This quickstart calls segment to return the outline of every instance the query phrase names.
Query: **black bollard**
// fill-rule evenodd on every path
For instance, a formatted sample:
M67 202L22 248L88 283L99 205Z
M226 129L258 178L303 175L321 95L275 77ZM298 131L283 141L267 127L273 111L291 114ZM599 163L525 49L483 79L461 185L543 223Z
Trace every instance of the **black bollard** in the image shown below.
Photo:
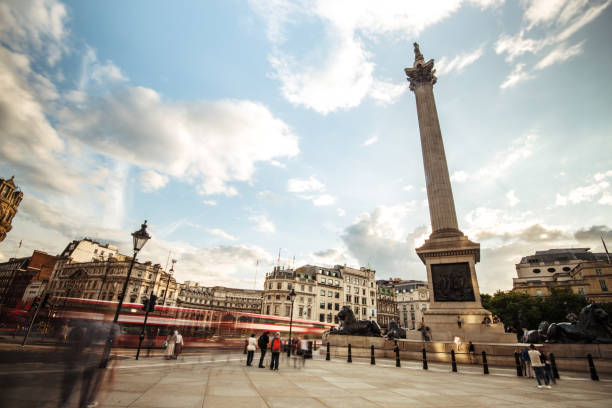
M558 379L560 378L557 368L554 354L553 353L549 353L549 356L553 378Z
M519 354L518 352L514 352L515 363L517 372L517 376L522 377L523 375L523 374L520 361Z
M347 361L348 363L352 363L351 346L351 344L348 344L348 356Z
M486 353L483 349L482 354L483 372L484 375L489 374L488 364L487 362Z
M455 353L453 349L451 349L451 358L452 372L457 372L457 368L455 356Z
M375 352L374 345L371 345L371 365L375 365Z
M326 361L330 361L330 344L328 341L327 343L326 357Z
M396 343L394 350L396 355L396 367L401 367L400 356L399 347Z
M426 349L424 348L423 347L422 351L423 369L426 370L428 369L427 358Z
M593 359L591 353L587 354L587 358L589 366L590 371L591 379L595 381L599 381L599 378L594 365Z

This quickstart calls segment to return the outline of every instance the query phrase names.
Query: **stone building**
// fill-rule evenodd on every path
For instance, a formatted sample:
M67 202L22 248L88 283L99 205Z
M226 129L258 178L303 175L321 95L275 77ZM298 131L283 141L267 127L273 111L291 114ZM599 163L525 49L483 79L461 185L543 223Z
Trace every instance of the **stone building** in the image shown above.
M0 264L0 283L1 305L9 307L15 307L24 302L31 301L33 298L42 294L49 281L53 269L57 260L57 257L35 250L31 257L17 258L12 258L8 261Z
M126 260L127 256L120 254L116 246L109 244L102 244L87 238L80 240L75 240L68 244L65 249L61 252L60 256L66 258L71 258L72 262L88 262L96 260L105 260L112 257L118 260Z
M393 320L399 324L399 319L396 301L396 296L394 287L397 280L376 280L377 289L376 294L377 316L377 322L382 329L387 329L390 321Z
M402 327L411 330L419 329L419 325L423 318L423 314L429 307L429 289L427 281L409 280L400 280L395 282L394 287L399 318L399 322Z
M609 289L612 284L612 266L609 262L608 257L605 253L591 253L588 248L573 248L571 249L552 249L544 251L538 251L533 255L523 257L520 263L516 265L517 277L513 279L513 291L525 292L531 296L549 296L552 288L568 288L575 293L584 295L592 302L608 302L612 301Z
M57 296L112 301L118 301L131 263L131 259L119 260L113 257L105 260L95 260L88 262L73 262L71 258L61 258L57 263L49 286L49 290L52 296ZM179 286L174 278L164 271L158 263L154 265L150 262L135 262L127 289L124 302L131 303L142 303L152 293L158 296L158 305L165 301L166 306L175 306L178 295Z
M0 179L0 243L5 239L7 234L12 228L12 221L17 212L18 207L23 197L23 193L18 189L14 182L14 176L7 180Z
M289 298L289 294L293 288L296 293L292 317L330 323L338 323L337 314L344 305L351 307L357 319L363 319L376 320L376 298L375 271L367 268L354 269L350 267L337 265L333 267L306 265L293 270L275 267L272 273L267 273L264 284L264 294L262 306L262 314L291 317L291 302Z
M222 286L205 287L196 282L186 281L180 287L178 298L178 307L199 308L210 310L227 311L258 314L261 313L263 290L254 290L222 287Z

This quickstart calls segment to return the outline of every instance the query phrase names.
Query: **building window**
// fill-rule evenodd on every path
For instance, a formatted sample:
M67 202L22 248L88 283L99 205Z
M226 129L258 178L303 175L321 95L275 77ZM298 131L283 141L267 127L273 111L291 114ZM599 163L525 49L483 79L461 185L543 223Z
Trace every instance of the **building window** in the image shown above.
M601 280L599 281L601 288L601 290L604 291L608 291L607 285L605 280Z
M335 292L334 297L338 299L340 297L340 293L339 292Z
M328 291L328 297L332 297L333 296L333 292L332 291Z
M584 288L578 288L578 294L583 295L584 295Z
M352 302L351 295L346 295L346 302L350 302L348 303Z
M283 283L279 282L277 284L277 289L282 289L282 284Z
M332 310L333 308L332 303L327 303L327 306L328 310Z
M566 272L570 271L570 268L566 266L566 267L561 268L564 269L562 270Z
M366 295L366 290L362 288L362 295L366 296L364 295Z
M299 307L298 315L301 316L303 315L303 307Z
M557 270L554 268L548 268L547 271L551 273L555 272Z
M335 280L334 283L335 286L339 286L340 282L339 284L339 281Z
M320 314L320 322L324 322L325 320L325 316L324 314Z
M308 286L308 291L311 292L313 291L313 287L312 286Z
M292 284L290 283L287 284L287 289L290 290L292 289Z
M354 287L354 292L355 294L359 294L359 288L358 287Z
M359 297L357 296L354 297L354 302L358 304L359 302Z
M536 289L536 295L538 296L542 296L542 290L538 289L537 291Z
M359 284L359 280L358 278L354 278L353 282L356 286L357 285Z
M300 289L303 293L305 290L305 285L301 285L300 288Z
M277 295L275 296L276 300L280 300L280 295Z
M538 268L534 269L531 271L534 273L539 273L542 271Z
M367 310L366 308L362 308L362 312L365 317L367 314Z
M362 300L362 304L365 305L367 304L367 298L363 297Z
M335 303L335 304L334 306L336 311L337 311L341 310L339 308L339 303Z
M321 296L325 296L325 291L323 288L321 291Z
M289 317L291 314L291 306L286 306L285 315L287 317Z
M325 307L325 302L320 302L320 309L324 309Z
M271 291L272 287L272 283L269 283L269 288Z
M333 280L332 279L328 279L328 282L326 282L330 285L333 285Z
M332 316L333 315L329 314L327 316L327 322L330 323L332 322Z
M602 275L602 271L601 269L597 269L595 270L596 274L597 275Z

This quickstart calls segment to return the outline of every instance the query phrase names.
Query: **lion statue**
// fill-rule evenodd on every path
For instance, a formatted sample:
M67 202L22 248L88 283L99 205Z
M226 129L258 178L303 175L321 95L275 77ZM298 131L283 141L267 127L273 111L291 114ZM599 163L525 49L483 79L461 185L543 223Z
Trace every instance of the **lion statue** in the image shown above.
M338 328L330 330L329 334L350 335L372 336L377 337L381 337L381 329L375 321L365 320L357 320L354 315L352 310L347 306L343 306L337 316L340 323Z
M547 333L547 342L552 343L612 343L612 329L609 324L607 312L595 304L590 304L582 309L577 322L553 323L549 326Z
M406 337L406 333L405 329L401 328L394 320L390 320L388 329L387 333L385 337L390 340L397 339L405 339Z
M522 340L525 343L544 343L547 339L547 333L550 326L550 323L546 321L542 321L539 325L537 330L529 330L524 333Z

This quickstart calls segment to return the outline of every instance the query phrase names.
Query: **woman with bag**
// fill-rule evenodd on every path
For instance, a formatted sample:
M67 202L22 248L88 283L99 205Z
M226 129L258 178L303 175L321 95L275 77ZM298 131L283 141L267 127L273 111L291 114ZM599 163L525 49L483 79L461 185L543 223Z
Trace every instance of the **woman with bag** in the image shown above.
M173 357L175 348L176 340L176 332L177 334L176 330L175 332L168 335L166 340L164 344L166 345L165 350L165 360L169 360Z
M250 334L252 335L248 338L247 353L247 361L246 366L251 366L256 348L257 340L256 342L255 334Z
M177 331L179 330L175 330L174 334L175 338L175 343L173 359L178 359L178 356L182 353L182 349L184 345L183 336Z

